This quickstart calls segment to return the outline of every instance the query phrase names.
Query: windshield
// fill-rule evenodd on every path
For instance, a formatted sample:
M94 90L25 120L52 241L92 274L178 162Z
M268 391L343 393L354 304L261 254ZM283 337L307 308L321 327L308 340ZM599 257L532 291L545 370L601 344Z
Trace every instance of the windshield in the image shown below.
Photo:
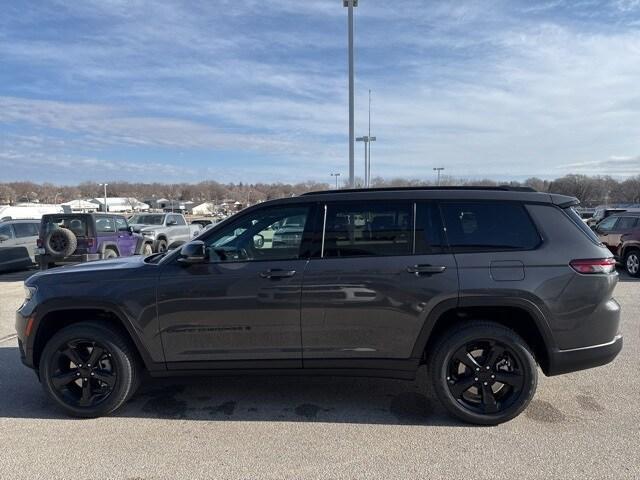
M130 224L155 225L162 225L164 222L165 215L159 214L135 214L129 221Z

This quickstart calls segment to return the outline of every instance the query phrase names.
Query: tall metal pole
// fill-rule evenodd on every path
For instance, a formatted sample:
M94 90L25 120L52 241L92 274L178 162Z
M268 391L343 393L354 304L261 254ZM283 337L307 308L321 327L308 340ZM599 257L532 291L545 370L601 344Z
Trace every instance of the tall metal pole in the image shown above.
M354 142L355 138L354 129L354 73L353 30L353 14L354 2L357 7L357 0L346 0L348 11L348 52L349 74L349 185L352 189L354 186Z
M98 185L103 186L104 190L103 192L104 194L103 198L104 200L104 210L105 214L108 210L107 207L107 188L108 184L106 183L102 184L100 184Z
M440 182L440 174L443 169L444 171L444 167L434 167L433 170L436 171L437 171L437 184L435 185L439 186Z
M367 144L369 152L368 157L368 163L366 169L366 175L365 184L368 189L370 186L370 174L371 156L370 152L371 146L370 140ZM369 89L368 122L368 136L371 140L371 89Z

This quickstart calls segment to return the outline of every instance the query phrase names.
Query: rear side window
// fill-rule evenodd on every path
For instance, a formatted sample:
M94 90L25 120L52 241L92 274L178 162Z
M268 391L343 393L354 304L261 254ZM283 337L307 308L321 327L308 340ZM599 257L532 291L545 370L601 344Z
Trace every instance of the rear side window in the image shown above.
M600 240L590 227L588 227L578 214L573 207L563 208L563 210L576 226L578 226L589 239L595 243L600 244Z
M616 229L622 231L631 230L636 227L637 222L637 218L635 217L621 217L616 225Z
M0 236L5 236L12 240L13 237L13 232L11 226L12 225L6 224L4 225L0 225Z
M36 223L16 223L13 225L15 232L17 238L38 236L38 229L39 225Z
M342 202L327 205L326 222L323 253L323 257L351 257L405 255L411 254L412 228L412 205L408 202Z
M540 242L540 237L523 205L518 203L490 202L469 202L459 203L443 203L442 207L448 242L456 252L519 250L527 250L536 248Z

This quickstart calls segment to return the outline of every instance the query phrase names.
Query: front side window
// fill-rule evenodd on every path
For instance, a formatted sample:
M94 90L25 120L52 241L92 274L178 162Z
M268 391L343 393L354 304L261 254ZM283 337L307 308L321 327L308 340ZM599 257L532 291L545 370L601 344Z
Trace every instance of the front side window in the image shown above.
M211 263L271 260L299 259L304 232L309 220L309 206L279 206L256 210L243 216L236 221L216 232L204 240Z
M448 242L456 252L516 250L527 250L536 248L540 242L540 237L523 205L516 203L490 202L458 202L454 203L443 203L442 208Z
M6 224L4 225L0 225L0 236L5 236L12 240L13 237L13 232L11 226L12 225Z
M35 223L15 223L14 226L15 233L17 238L21 238L28 237L38 236L39 225Z
M326 258L342 257L410 255L412 247L412 204L408 202L365 202L360 201L327 204L326 219L322 256Z
M135 214L130 220L131 224L152 225L163 225L164 220L165 216L162 214Z
M115 233L115 224L113 218L109 217L104 217L102 218L97 218L95 222L96 228L97 233Z
M599 231L606 232L612 231L614 227L618 220L618 217L608 217L600 222L597 227L598 232Z
M125 219L120 217L116 217L115 219L116 227L119 232L124 232L128 231L128 227L127 223Z

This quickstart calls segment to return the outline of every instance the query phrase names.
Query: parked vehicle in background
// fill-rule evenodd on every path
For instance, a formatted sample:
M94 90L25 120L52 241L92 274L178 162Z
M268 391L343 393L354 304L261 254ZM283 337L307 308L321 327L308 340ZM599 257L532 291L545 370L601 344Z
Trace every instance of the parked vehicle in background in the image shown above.
M195 218L197 219L191 219L190 222L191 225L198 225L202 231L214 223L213 220L208 218L204 219L200 218Z
M571 207L579 203L574 198L519 189L497 188L420 188L322 192L265 202L247 209L208 230L178 250L143 258L121 259L36 274L25 282L27 296L16 317L19 351L26 366L36 369L48 397L71 415L92 417L111 413L133 396L144 369L155 376L201 373L257 372L379 376L413 380L421 365L427 365L432 389L449 412L467 422L492 425L511 420L526 408L535 392L539 367L550 376L611 363L621 349L620 308L612 295L618 279L613 257ZM302 225L302 234L283 241L263 242L266 233L287 228Z
M182 214L174 213L140 213L132 216L129 221L134 231L143 235L145 239L146 249L145 253L150 253L154 252L163 253L170 249L175 248L189 241L193 238L198 235L201 229L199 225L188 225L186 219Z
M613 215L606 218L597 224L594 230L601 242L606 245L613 254L617 256L618 254L622 236L632 232L640 227L640 212L625 212ZM622 260L621 256L618 260Z
M640 212L640 207L634 206L627 206L623 207L597 207L594 212L593 216L587 220L587 224L591 227L593 227L606 218L610 216L626 212Z
M0 206L0 221L3 221L15 219L33 219L40 220L44 214L57 213L63 213L64 211L63 207L59 205L32 203L26 203L24 204Z
M640 277L640 216L635 229L630 232L622 234L620 240L620 244L617 251L617 257L620 261L628 274L634 277Z
M103 213L76 213L74 214L58 214L44 215L40 223L36 260L42 270L61 264L78 263L120 257L127 257L136 254L142 254L144 249L144 237L133 232L123 215Z
M0 222L0 271L4 271L25 269L31 267L35 262L35 252L37 247L37 243L39 227L40 222L38 220L26 219L21 220L12 220Z

